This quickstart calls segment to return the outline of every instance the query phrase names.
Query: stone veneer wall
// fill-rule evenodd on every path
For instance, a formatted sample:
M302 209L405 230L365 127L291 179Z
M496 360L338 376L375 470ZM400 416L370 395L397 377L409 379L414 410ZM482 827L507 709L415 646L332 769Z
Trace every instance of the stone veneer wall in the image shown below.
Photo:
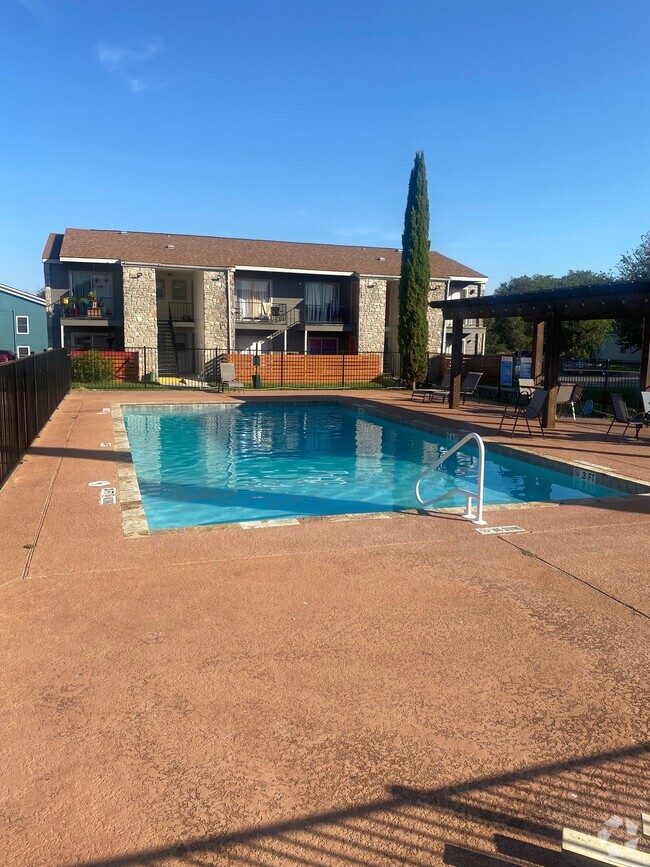
M145 369L145 353L140 350L140 377L150 374L157 375L157 320L156 275L155 267L125 266L123 270L124 339L125 350L147 348Z
M358 352L383 352L385 336L386 302L386 290L387 280L382 278L362 277L359 279L358 328Z
M227 275L227 271L203 271L196 273L195 290L200 294L199 307L203 311L202 321L196 335L196 346L207 350L218 349L224 351L229 349L228 338ZM232 288L234 284L234 278L231 274L231 313L230 334L233 335L233 328L232 313L233 309Z
M444 323L443 318L442 311L432 308L428 305L427 310L428 334L428 352L434 354L439 354L443 351L442 346L443 327ZM429 285L428 302L435 301L444 300L447 283L436 279L431 279Z

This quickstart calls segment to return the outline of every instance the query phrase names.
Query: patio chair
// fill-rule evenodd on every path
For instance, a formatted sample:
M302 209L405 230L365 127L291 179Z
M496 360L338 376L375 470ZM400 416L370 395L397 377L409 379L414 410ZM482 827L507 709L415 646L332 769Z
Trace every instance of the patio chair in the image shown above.
M519 378L518 382L519 396L523 398L524 397L530 398L536 387L535 380L531 378Z
M223 393L226 387L230 390L237 390L244 391L244 384L236 378L235 369L235 365L232 363L222 363L220 365L220 389Z
M480 398L478 390L478 386L479 382L482 377L482 372L469 372L465 377L461 385L460 393L462 398L462 403L465 404L466 398L469 396L474 396L479 404L480 402Z
M543 437L545 436L542 424L541 415L548 396L548 391L544 389L536 389L533 393L527 405L517 406L512 411L505 407L503 413L499 429L500 434L506 418L511 419L514 421L510 435L513 435L519 419L523 419L526 423L528 429L528 433L532 436L532 431L530 427L530 420L538 420L541 432Z
M556 415L559 416L566 407L570 405L573 416L574 421L575 419L575 410L573 402L573 394L576 387L572 384L560 384L558 387L556 402Z
M415 397L421 397L423 402L428 398L431 401L435 395L439 395L444 396L448 395L450 382L451 372L449 368L447 368L443 376L440 386L429 388L417 388L412 391L411 400Z
M621 443L629 427L632 426L636 429L635 439L639 439L640 429L647 423L644 411L643 412L630 415L630 411L627 406L624 398L622 394L609 392L609 396L614 415L607 432L608 437L614 424L618 423L626 425L625 426L618 443Z

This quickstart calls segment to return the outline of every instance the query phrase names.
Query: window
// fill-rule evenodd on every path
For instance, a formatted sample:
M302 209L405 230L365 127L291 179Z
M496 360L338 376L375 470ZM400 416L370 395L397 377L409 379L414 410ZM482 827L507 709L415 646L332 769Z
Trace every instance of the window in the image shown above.
M307 282L305 288L306 322L337 322L340 318L339 295L339 283L327 283Z
M183 279L174 279L172 282L172 300L177 301L187 301L187 281Z
M31 351L30 346L17 346L17 357L20 358L25 357L30 355Z
M157 278L156 281L156 297L159 299L164 299L165 295L165 282L163 278Z
M236 284L238 315L240 319L268 319L271 315L271 293L272 285L271 280L238 279Z
M338 338L309 338L308 345L308 350L309 354L337 354L338 350Z
M97 297L103 299L112 299L113 292L112 287L112 276L109 272L70 271L70 293L77 298L88 298L90 292L94 292Z
M29 317L25 315L17 315L16 318L16 334L29 334Z

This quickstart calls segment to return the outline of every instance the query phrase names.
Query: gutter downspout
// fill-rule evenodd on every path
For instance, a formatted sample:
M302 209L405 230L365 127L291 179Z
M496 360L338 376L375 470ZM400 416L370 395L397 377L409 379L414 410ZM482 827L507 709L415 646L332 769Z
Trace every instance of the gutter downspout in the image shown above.
M227 353L232 351L231 343L232 339L231 330L231 274L230 269L226 269L226 297L227 319Z

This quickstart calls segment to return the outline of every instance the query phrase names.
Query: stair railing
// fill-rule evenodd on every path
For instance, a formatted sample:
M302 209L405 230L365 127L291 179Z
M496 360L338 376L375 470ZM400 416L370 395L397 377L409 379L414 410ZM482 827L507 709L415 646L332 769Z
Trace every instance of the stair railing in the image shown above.
M425 509L433 504L456 494L463 494L466 499L465 511L461 517L466 518L476 525L486 525L483 516L485 448L481 437L474 432L470 432L446 452L420 475L415 486L415 492L417 500ZM441 466L449 457L462 448L465 444L472 440L477 442L479 454L478 463L478 485L476 494L470 491L458 486L435 497L425 502L422 498L420 488L422 481ZM475 499L476 503L476 513L473 512L472 503Z
M173 348L176 371L177 375L179 372L178 355L175 337L171 304L169 304L169 317L168 321L172 343Z

